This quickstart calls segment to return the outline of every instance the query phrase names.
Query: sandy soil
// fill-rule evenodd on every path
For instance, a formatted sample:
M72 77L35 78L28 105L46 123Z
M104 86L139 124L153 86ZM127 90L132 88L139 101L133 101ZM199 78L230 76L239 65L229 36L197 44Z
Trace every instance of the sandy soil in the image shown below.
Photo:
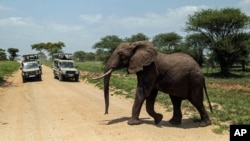
M119 141L127 140L132 141L179 141L183 140L188 141L228 141L229 137L228 133L221 135L217 135L212 132L213 126L202 128L198 127L198 123L193 123L191 119L184 117L182 125L177 127L172 126L167 122L172 113L167 113L163 107L156 105L156 110L164 115L164 118L160 125L155 126L153 120L145 111L145 107L143 107L140 117L143 121L143 124L134 126L127 125L127 121L131 114L132 100L116 96L110 96L110 107L108 115L104 115L104 108L103 91L90 84L83 82L61 82L53 78L52 69L43 66L43 81L37 81L22 83L20 70L13 74L8 80L5 86L0 87L0 141L86 141L110 141L114 140Z

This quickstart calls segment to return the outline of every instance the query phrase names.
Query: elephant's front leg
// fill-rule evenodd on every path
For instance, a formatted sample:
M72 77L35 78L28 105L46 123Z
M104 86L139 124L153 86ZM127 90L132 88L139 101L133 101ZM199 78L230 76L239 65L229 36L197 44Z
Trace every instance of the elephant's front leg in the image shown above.
M137 87L136 94L136 95L133 106L132 111L132 117L128 120L128 124L131 125L137 125L141 123L141 120L140 122L139 117L142 105L145 99L145 94L143 92L143 88L139 87Z
M176 96L170 95L171 100L173 105L173 116L169 121L171 124L176 125L180 125L182 120L182 116L181 107L182 98Z
M149 115L153 117L155 122L155 124L159 124L161 121L163 117L162 114L156 113L154 107L155 101L158 91L155 89L153 89L151 93L151 95L150 93L148 97L147 95L146 102L146 109Z

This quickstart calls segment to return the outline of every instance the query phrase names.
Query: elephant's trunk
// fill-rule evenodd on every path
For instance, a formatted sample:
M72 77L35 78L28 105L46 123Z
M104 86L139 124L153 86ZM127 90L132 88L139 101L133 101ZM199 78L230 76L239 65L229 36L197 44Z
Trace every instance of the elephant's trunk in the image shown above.
M109 83L112 71L114 70L112 69L106 70L105 68L105 73L102 75L98 77L93 78L91 78L95 80L98 79L104 78L104 92L105 106L105 114L108 114L109 102Z
M111 75L111 73L110 73L104 77L104 93L105 107L105 114L108 114L109 102L109 83Z

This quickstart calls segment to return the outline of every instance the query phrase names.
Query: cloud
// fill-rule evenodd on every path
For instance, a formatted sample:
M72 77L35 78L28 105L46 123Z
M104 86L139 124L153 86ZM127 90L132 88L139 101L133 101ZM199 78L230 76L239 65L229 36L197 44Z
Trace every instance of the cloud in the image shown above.
M250 1L248 0L240 0L239 5L238 3L239 8L245 12L246 12L247 15L250 15L250 8L249 10L250 5Z
M131 34L135 34L139 32L141 32L147 35L152 36L160 33L175 32L183 32L182 28L184 27L189 15L193 14L194 12L204 8L208 8L205 6L184 6L186 7L182 7L175 9L168 9L166 12L162 13L145 13L144 15L140 16L134 16L120 17L116 15L111 15L106 17L102 16L102 19L98 21L103 24L99 26L103 26L103 30L108 30L112 32L113 30L114 34L122 34L126 36L125 34L127 34L127 36L131 36Z
M12 11L16 9L11 8L1 5L0 6L0 11Z
M109 35L117 35L122 38L129 37L134 34L141 32L150 37L150 38L158 34L172 32L183 33L182 29L185 25L186 20L187 22L188 15L192 14L196 11L205 7L203 6L187 6L174 9L167 9L165 12L161 13L148 12L140 16L127 16L123 17L118 15L86 14L80 15L80 23L68 24L60 22L54 21L40 21L36 19L28 17L12 17L0 19L0 31L1 29L0 38L2 39L1 46L6 48L11 46L16 47L20 47L20 51L26 53L30 51L30 45L35 43L46 42L56 42L61 41L65 43L66 47L63 49L67 52L72 52L81 50L88 51L93 51L91 48L94 44L100 40L100 38Z
M50 23L51 24L47 24L46 28L47 26L47 28L57 32L68 32L79 31L85 28L83 27L85 26L79 25L68 25L64 24Z
M248 0L240 0L239 5L245 6L249 6L250 5L250 1Z
M80 18L88 23L99 23L102 19L103 16L101 14L97 14L93 15L82 14L81 16L80 14Z
M31 18L14 17L13 17L8 17L10 18L0 19L0 25L3 26L36 26L36 25L32 20Z

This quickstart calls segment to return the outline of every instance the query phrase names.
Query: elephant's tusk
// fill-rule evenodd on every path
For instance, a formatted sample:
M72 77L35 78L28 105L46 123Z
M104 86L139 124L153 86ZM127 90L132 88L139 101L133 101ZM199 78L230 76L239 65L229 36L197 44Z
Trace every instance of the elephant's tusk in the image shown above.
M111 73L113 70L114 69L111 69L104 74L98 77L92 78L94 80L100 79Z

